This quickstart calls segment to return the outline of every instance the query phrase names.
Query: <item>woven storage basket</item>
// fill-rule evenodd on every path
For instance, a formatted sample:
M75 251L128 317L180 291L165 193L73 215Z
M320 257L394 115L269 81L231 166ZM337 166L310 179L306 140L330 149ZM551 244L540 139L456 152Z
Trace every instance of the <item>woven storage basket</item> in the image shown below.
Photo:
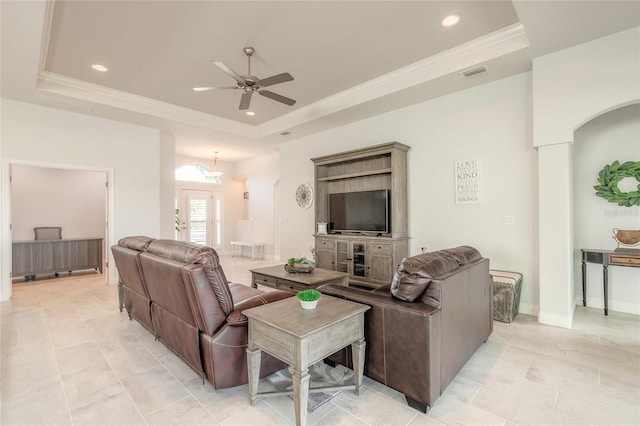
M508 323L512 322L518 314L520 300L522 280L522 274L515 272L506 271L490 270L490 274L493 282L493 319L499 321Z

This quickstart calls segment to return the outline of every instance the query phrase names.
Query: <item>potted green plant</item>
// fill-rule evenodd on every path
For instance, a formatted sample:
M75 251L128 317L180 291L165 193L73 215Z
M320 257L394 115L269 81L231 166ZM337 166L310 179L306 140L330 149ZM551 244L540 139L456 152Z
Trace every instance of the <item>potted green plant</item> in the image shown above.
M175 230L178 232L182 231L181 230L181 226L183 222L179 217L180 210L176 208L175 211Z
M313 289L306 289L308 290L299 291L296 295L300 302L303 309L315 309L317 305L319 299L321 295L320 291Z

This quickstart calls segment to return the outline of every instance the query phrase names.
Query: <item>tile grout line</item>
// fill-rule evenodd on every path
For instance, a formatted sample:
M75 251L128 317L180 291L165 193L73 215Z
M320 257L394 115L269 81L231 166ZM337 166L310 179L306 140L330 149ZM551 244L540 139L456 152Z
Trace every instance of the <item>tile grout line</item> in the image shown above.
M183 382L179 380L177 376L167 367L157 355L152 352L143 342L139 340L137 336L134 336L137 342L139 342L151 356L155 358L162 367L185 389L189 396L193 398L205 411L208 414L219 424L222 425L222 423L214 414L210 412L204 404L185 386ZM166 346L160 340L156 339L154 341L166 348ZM205 378L205 382L203 386L211 385L208 384ZM168 407L178 401L174 401L174 402L167 405ZM170 353L175 356L173 352L169 350L169 354ZM164 408L164 407L154 411L154 412ZM128 321L134 321L132 318ZM196 378L200 379L197 375ZM145 421L146 424L146 418Z
M60 385L62 389L64 397L68 415L72 426L74 425L73 417L72 416L67 394L64 383L62 379L62 374L60 368L56 351L53 342L50 329L49 321L46 316L44 312L44 308L42 304L42 300L39 289L40 285L36 285L35 289L38 298L39 308L42 314L45 321L47 332L49 339L49 344L51 348L56 361L56 367L58 374ZM75 312L75 307L65 291L65 297L74 307Z
M145 418L142 414L137 405L133 400L127 389L122 381L122 378L116 372L108 358L105 354L102 348L98 343L96 339L96 335L94 333L92 336L92 341L96 346L96 347L109 367L111 371L117 379L122 388L124 393L135 408L136 411L146 426L148 424ZM75 303L70 299L69 298L70 302L75 309ZM86 328L85 322L86 320L81 318L82 323ZM73 417L70 412L70 414L73 424ZM133 336L137 339L135 340L138 341L137 337ZM104 401L104 397L101 401Z

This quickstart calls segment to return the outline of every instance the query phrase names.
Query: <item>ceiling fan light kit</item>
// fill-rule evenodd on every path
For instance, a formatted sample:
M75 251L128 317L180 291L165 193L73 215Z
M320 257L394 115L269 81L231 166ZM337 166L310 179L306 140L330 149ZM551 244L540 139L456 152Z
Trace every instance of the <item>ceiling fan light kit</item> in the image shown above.
M261 79L251 74L251 57L255 52L255 48L248 46L242 49L248 60L248 71L246 75L240 75L222 61L213 61L213 64L237 81L237 86L219 87L194 87L193 90L198 92L219 89L242 89L243 93L240 100L239 110L248 110L250 105L251 99L254 92L273 100L291 106L297 102L292 99L276 93L263 89L266 87L294 80L294 78L288 73L283 73L271 76L264 79Z

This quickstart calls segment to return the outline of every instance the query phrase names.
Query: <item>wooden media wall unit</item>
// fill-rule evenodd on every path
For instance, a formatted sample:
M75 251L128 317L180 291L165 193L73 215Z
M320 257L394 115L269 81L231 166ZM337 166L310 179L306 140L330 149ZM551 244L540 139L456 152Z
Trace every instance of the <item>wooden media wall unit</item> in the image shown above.
M328 223L328 234L314 234L317 267L342 272L349 274L351 285L373 288L390 283L396 266L408 255L408 211L407 188L407 154L410 147L397 142L393 142L360 149L314 158L315 178L315 223ZM388 233L368 232L332 232L329 214L329 194L369 191L386 190L388 194Z

